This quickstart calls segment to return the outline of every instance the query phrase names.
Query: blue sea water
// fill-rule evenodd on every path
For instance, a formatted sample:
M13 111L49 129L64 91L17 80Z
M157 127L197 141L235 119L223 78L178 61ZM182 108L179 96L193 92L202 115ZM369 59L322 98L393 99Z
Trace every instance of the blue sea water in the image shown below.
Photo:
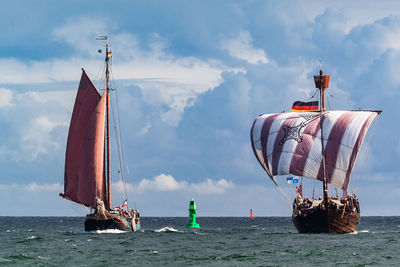
M98 233L84 233L83 228L84 217L0 217L0 265L9 266L141 266L288 266L400 266L400 217L362 217L357 232L349 234L298 234L289 217L261 217L251 218L202 217L196 218L202 229L193 230L184 228L189 218L175 217L171 218L161 217L142 217L142 230L134 233L124 233L113 231Z

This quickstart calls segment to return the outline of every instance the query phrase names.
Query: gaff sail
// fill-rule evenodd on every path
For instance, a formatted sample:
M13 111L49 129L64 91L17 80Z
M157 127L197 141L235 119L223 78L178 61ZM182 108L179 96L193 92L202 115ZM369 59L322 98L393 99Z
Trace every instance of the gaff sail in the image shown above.
M261 115L255 119L250 132L253 151L256 157L271 179L276 183L274 175L294 175L301 176L324 181L324 170L322 160L322 151L324 151L325 159L326 181L338 188L347 190L354 164L367 131L374 118L378 115L381 111L324 111L322 115L318 112L293 112ZM324 150L322 150L321 133L321 128Z
M75 202L90 207L94 206L95 198L97 197L104 201L106 200L106 191L104 177L104 137L106 99L105 94L101 97L99 93L83 69L82 74L75 102L68 136L66 154L64 182L64 193L60 194L63 197Z

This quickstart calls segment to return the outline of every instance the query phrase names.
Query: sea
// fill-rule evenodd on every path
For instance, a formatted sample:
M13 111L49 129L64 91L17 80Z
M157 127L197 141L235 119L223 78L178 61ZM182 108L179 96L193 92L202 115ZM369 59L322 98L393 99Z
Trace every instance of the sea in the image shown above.
M197 221L200 225L201 229L188 229L184 226L190 219L182 217L141 217L142 230L135 232L122 232L114 230L98 232L83 232L84 217L0 217L0 266L400 266L400 217L362 217L356 233L347 234L299 234L293 225L290 217L257 217L253 218L237 217L198 217Z

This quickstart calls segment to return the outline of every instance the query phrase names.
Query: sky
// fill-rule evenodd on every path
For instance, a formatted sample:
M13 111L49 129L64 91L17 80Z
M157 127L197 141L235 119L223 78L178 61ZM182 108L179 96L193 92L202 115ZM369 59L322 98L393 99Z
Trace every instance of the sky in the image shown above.
M400 195L400 132L398 99L400 95L400 3L393 1L381 1L377 4L355 1L224 1L104 1L100 0L78 1L13 1L5 0L0 11L0 116L0 216L83 216L87 211L82 207L58 196L63 189L66 138L82 67L99 86L105 53L99 54L97 49L104 49L104 42L94 40L97 35L107 35L112 53L112 72L117 93L125 160L129 203L140 210L142 216L187 216L189 200L196 199L198 216L248 216L251 208L255 216L291 216L291 204L276 188L253 155L249 134L253 119L260 114L289 111L293 102L310 100L315 91L312 77L322 68L331 76L327 99L328 109L376 109L384 111L374 122L367 136L353 172L351 187L359 198L362 216L400 215L400 207L397 203ZM121 183L116 178L113 183L113 205L121 205ZM322 191L319 182L307 181L308 193ZM281 178L282 189L293 197L295 189ZM113 176L117 177L117 164L113 162Z

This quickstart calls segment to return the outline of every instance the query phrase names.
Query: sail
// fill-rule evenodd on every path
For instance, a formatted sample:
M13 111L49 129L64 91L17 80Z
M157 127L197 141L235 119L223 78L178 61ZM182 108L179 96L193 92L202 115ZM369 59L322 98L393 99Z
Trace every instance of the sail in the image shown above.
M67 143L65 166L64 187L64 193L60 195L70 200L90 207L94 206L95 197L105 200L104 167L104 135L106 99L105 94L101 97L98 91L88 77L84 70L83 70L76 98L70 125Z
M347 189L354 164L366 133L371 123L380 111L326 111L321 114L317 112L293 112L261 115L255 119L250 132L252 146L255 156L272 180L276 183L274 176L291 174L324 181L324 168L322 162L322 150L321 133L323 138L325 161L325 170L327 182L338 188Z

